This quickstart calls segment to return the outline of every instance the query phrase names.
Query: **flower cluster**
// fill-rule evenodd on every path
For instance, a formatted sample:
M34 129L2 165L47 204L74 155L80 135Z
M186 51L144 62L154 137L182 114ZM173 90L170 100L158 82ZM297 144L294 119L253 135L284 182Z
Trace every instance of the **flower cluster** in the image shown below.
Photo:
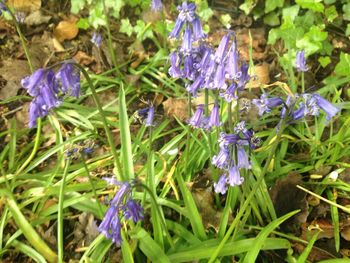
M80 71L70 63L64 63L56 74L52 69L38 69L33 74L22 79L21 82L22 87L26 89L29 94L33 99L30 105L29 114L29 127L35 127L37 118L46 116L49 112L49 110L58 106L61 104L63 96L67 95L78 98L80 93Z
M127 220L131 219L135 223L143 219L143 209L138 202L132 199L132 189L131 185L127 182L119 182L112 178L102 178L112 185L116 185L120 188L114 197L110 202L110 206L106 213L104 218L98 228L101 233L107 238L110 239L119 246L122 242L121 233L121 222L123 218Z
M163 5L161 0L152 0L151 4L151 8L152 10L158 12L156 11L161 11L163 9Z
M220 150L219 153L212 158L212 164L218 168L223 170L224 174L220 176L218 183L214 183L214 188L217 193L225 194L229 186L236 186L241 184L245 180L240 174L240 170L244 169L247 170L251 168L251 166L247 149L254 149L260 144L260 140L254 136L254 131L251 129L247 129L244 121L241 121L236 125L232 134L227 134L223 132L220 135L218 142Z

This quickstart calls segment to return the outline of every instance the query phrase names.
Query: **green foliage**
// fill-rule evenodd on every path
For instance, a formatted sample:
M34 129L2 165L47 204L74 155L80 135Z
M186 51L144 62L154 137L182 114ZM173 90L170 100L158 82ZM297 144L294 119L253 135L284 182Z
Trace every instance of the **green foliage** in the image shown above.
M338 64L336 65L335 69L335 73L339 75L340 76L348 76L350 71L350 54L344 53L342 52L340 55L340 60Z

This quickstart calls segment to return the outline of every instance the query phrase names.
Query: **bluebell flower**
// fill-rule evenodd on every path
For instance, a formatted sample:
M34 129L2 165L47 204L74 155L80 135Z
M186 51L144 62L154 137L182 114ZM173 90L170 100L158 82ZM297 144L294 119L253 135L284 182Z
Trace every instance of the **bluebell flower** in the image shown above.
M196 40L200 40L206 38L206 34L203 33L202 26L199 18L197 17L192 21L193 33L193 39Z
M139 203L131 199L129 199L123 207L124 215L124 217L127 219L132 219L134 223L143 220L144 216L143 215L143 209Z
M23 24L25 20L26 16L25 13L21 12L15 12L15 17L17 22L21 24Z
M183 20L177 19L174 26L173 30L171 32L170 31L169 38L176 38L178 39L180 35L181 30L183 26L185 23L185 21Z
M212 164L218 168L223 169L228 167L231 161L231 157L229 149L226 147L220 147L220 150L218 154L214 156L213 156L212 160Z
M241 66L239 78L238 84L238 88L241 90L243 90L243 89L246 84L250 79L252 77L248 74L248 70L249 68L247 64L243 63Z
M227 181L230 186L237 186L242 184L244 180L244 178L240 176L239 167L234 165L229 168L228 179Z
M153 126L154 117L155 111L155 109L153 105L150 105L148 112L147 117L145 124L146 128L147 127Z
M43 107L45 105L44 102L43 98L40 96L36 97L35 97L30 104L29 109L29 125L28 123L29 128L31 128L36 127L37 119L37 118L46 116L48 114L48 110Z
M211 83L210 88L217 89L221 89L225 90L227 87L226 83L225 82L225 65L223 64L219 64L216 69L216 71L212 82Z
M161 11L163 9L163 5L161 0L152 0L151 5L151 9L154 11Z
M272 109L284 103L282 99L277 97L269 98L267 97L269 96L265 93L263 93L260 98L261 99L253 99L252 102L258 109L258 113L261 117L266 111L267 113L271 112Z
M98 48L100 48L101 44L102 44L102 35L98 32L94 32L90 41Z
M316 101L316 105L326 113L326 120L329 121L341 110L339 108L335 106L327 100L323 98L323 97L316 93L314 93L313 95L312 93L310 100L314 99ZM313 112L312 110L308 109L308 112Z
M208 128L214 127L218 127L221 126L220 117L219 107L218 103L215 103L212 110L210 115L208 124Z
M43 69L38 69L31 75L26 77L21 80L21 84L23 88L27 89L27 91L30 95L34 97L39 95L40 89L40 84L43 80L46 74L46 71Z
M198 76L196 80L190 85L187 86L187 90L193 97L197 97L197 93L199 89L200 89L204 82L204 78L202 76Z
M237 147L237 166L240 168L250 169L251 168L251 164L250 164L248 156L244 148L245 147Z
M236 40L235 38L231 46L226 64L225 71L226 69L225 77L231 80L237 80L240 78L241 72L240 72L238 64L239 64L239 57L236 46Z
M230 145L236 144L240 138L241 137L237 134L229 134L222 132L221 131L219 138L218 143L219 141L219 146L220 148L224 148Z
M177 8L177 9L179 12L178 19L192 23L196 16L195 15L196 5L193 3L187 3L186 1L181 4L183 5L179 5Z
M143 210L141 206L136 201L132 199L131 194L131 185L126 182L118 182L113 178L104 178L109 184L113 184L119 186L119 190L116 194L114 198L110 202L110 206L105 215L98 229L106 238L110 239L119 246L120 246L122 240L121 237L121 219L123 215L126 220L131 219L135 223L143 219Z
M56 81L54 72L52 71L48 71L45 77L45 81L43 81L40 85L40 93L37 97L39 96L42 97L44 103L42 106L43 110L48 110L52 108L57 107L61 102L58 97L58 85Z
M305 105L306 104L302 103L298 106L300 107L296 110L292 111L292 116L293 120L298 120L304 117L305 117L306 110Z
M220 93L220 97L224 98L226 102L230 103L233 99L237 100L238 98L236 91L237 91L238 87L237 83L235 82L233 82L225 91Z
M218 64L224 63L223 62L225 57L228 49L231 33L227 33L229 34L224 35L213 57L213 60Z
M80 73L79 69L75 67L70 63L64 63L56 74L56 78L60 81L61 85L62 92L65 94L78 98L80 94Z
M192 116L188 122L189 124L190 125L195 128L201 128L203 123L204 111L204 104L200 104L198 105L197 106L196 111L193 116Z
M306 66L305 51L303 50L299 51L298 51L296 55L296 59L295 66L296 67L298 72L306 72L308 69L307 64Z
M214 191L217 193L224 194L226 193L228 188L227 183L227 178L226 174L222 175L221 175L217 183L214 183Z
M170 65L171 65L169 69L169 75L174 78L177 78L182 76L182 73L180 68L182 59L177 52L172 52L170 55Z
M190 55L190 54L192 50L192 30L188 24L184 32L184 35L181 48L180 49L180 50L185 56Z
M292 95L288 95L286 100L285 101L284 106L281 110L280 117L282 119L284 118L286 113L292 109L295 103L297 97L298 97L297 93L294 98Z

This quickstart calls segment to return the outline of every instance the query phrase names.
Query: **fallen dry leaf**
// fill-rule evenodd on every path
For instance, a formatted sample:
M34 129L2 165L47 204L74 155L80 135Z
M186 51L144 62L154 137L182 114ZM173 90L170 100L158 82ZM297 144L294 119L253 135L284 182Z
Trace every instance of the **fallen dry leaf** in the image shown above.
M253 74L254 78L247 84L247 88L257 88L261 87L262 84L269 84L270 80L269 73L270 72L269 68L269 64L268 64L264 62L264 63L260 65L256 65L254 68L254 70Z
M8 6L12 7L17 11L29 13L33 12L40 9L41 5L41 0L8 0L7 2Z
M185 121L188 120L189 116L188 115L188 104L186 99L180 99L170 98L163 102L164 111L166 116L173 118L175 117L181 120L181 121Z
M76 55L72 58L77 61L77 63L84 66L88 66L89 65L95 61L94 58L88 55L84 52L82 51L78 51Z
M25 18L24 23L28 26L34 26L42 24L44 24L48 23L51 18L51 16L43 15L41 11L39 10L33 12Z
M70 40L76 37L79 31L78 27L76 25L76 19L71 19L69 20L61 21L53 31L54 35L59 42L61 42L65 40Z

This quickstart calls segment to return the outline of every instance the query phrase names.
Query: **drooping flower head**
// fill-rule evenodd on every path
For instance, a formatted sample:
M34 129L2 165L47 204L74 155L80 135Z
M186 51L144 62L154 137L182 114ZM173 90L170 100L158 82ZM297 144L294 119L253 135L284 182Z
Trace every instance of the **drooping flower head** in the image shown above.
M80 71L70 63L64 63L59 70L56 75L57 80L60 81L62 90L63 93L74 97L78 98L80 94Z
M267 94L265 93L263 93L260 98L261 99L254 99L253 98L252 103L258 108L259 112L258 114L261 116L266 112L268 113L271 112L272 109L282 104L283 104L283 100L281 98L275 97L269 98Z
M113 178L104 178L109 184L113 184L119 187L118 191L114 197L110 202L110 206L105 215L98 229L106 238L110 239L119 246L122 242L121 235L121 221L123 217L127 220L131 220L135 223L143 219L143 209L137 201L133 200L131 194L132 190L130 184L126 182L118 182Z
M300 50L302 51L298 51L296 55L296 59L295 66L296 67L298 72L306 72L308 70L308 66L306 65L305 52L304 50Z
M329 121L341 110L328 101L318 94L316 93L312 93L314 94L303 94L302 96L305 100L305 114L308 115L317 116L319 115L319 111L322 110L326 113L326 120Z
M217 193L224 194L226 193L228 188L227 183L227 178L226 174L222 175L221 175L217 183L214 183L214 191Z

